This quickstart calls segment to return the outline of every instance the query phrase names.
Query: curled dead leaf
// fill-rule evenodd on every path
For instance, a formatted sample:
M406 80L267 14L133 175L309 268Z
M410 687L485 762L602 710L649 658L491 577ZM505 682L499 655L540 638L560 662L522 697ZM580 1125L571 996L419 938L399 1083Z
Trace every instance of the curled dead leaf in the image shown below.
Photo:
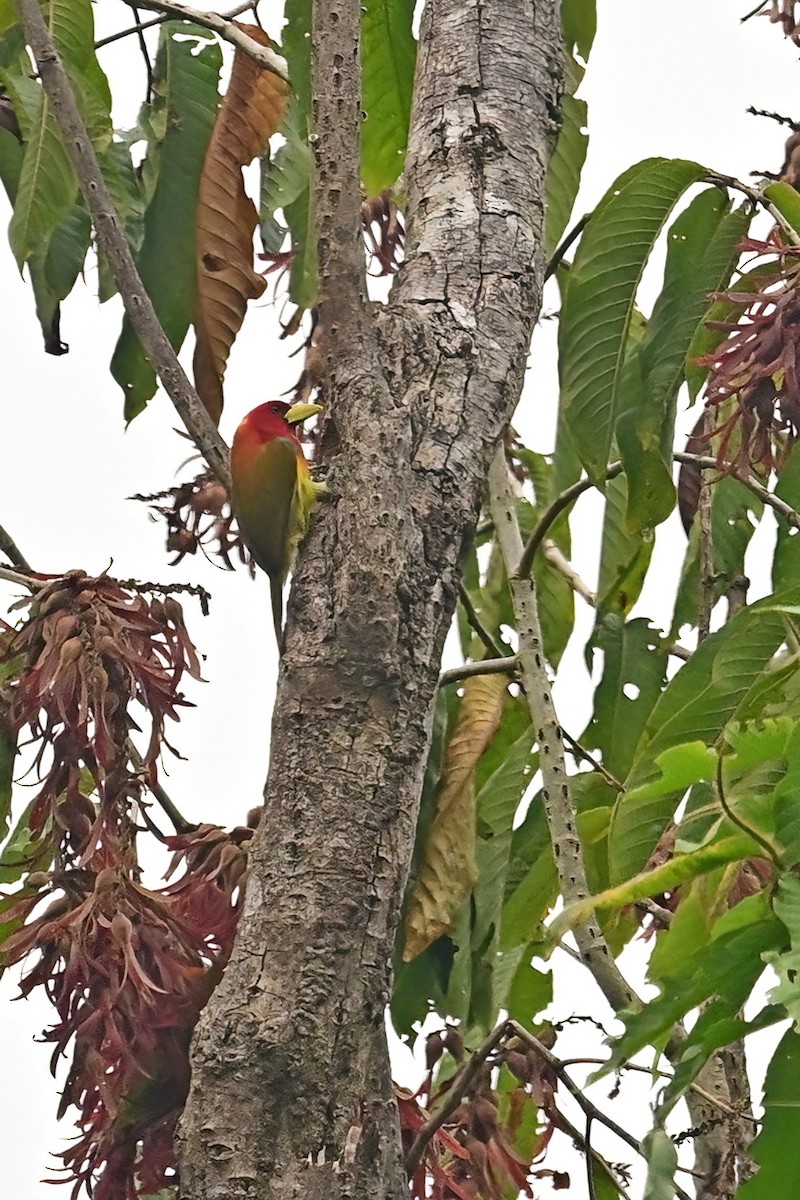
M197 278L196 345L193 365L196 388L211 418L218 423L223 408L223 381L230 350L243 322L248 301L259 297L266 287L264 278L253 270L253 236L258 220L255 206L244 190L242 168L264 152L270 138L276 131L284 115L288 92L286 82L261 66L242 50L236 49L228 91L220 107L201 176L197 215ZM262 45L270 45L270 40L260 27L241 24L240 28Z
M506 696L507 680L498 674L470 677L466 682L457 721L448 745L434 816L406 913L404 960L411 961L449 929L456 914L476 882L475 847L475 767L499 725Z

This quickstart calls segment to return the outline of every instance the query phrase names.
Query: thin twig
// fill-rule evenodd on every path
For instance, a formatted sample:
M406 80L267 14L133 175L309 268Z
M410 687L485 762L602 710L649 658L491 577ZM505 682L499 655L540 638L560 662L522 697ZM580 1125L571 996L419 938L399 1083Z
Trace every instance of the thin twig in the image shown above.
M443 671L439 678L438 684L440 688L454 684L472 676L492 674L512 674L516 672L517 664L516 656L505 656L500 658L481 660Z
M447 1094L447 1098L440 1109L427 1120L419 1130L408 1152L405 1163L408 1177L411 1178L421 1162L428 1144L439 1129L459 1106L463 1097L485 1061L506 1035L508 1030L508 1023L503 1023L497 1027L456 1073Z
M33 52L44 88L95 226L98 243L108 261L127 314L151 363L200 451L219 480L229 489L230 475L228 449L181 366L144 288L78 108L72 88L54 45L37 0L18 0L18 8L27 41Z
M154 79L153 66L148 46L141 25L141 21L137 5L131 0L126 0L135 18L139 25L137 32L137 38L142 58L145 66L146 78L146 102L148 105L152 103L153 83Z
M586 1097L579 1087L572 1079L559 1058L538 1039L515 1020L509 1020L506 1025L511 1032L539 1055L552 1069L582 1109L585 1115L602 1123L637 1153L645 1157L642 1143L611 1118L605 1114L590 1100Z
M596 595L581 577L572 564L566 557L554 541L547 539L544 544L543 551L544 558L565 580L574 592L578 595L591 607L596 607Z
M561 730L562 738L569 746L575 757L589 764L593 770L600 774L607 783L618 792L622 791L624 787L623 783L607 770L601 762L592 757L588 751L574 738L565 731L562 725Z
M142 33L148 29L158 26L171 19L171 14L164 14L142 22L105 37L95 42L95 50L99 49L132 35ZM227 20L232 19L254 8L258 0L248 0L248 3L241 4L219 15Z
M159 0L136 0L140 7L148 10L163 12L165 15L188 21L210 30L226 41L245 52L263 67L285 81L289 81L287 61L270 48L256 41L234 23L217 13L203 12L182 4L172 3L163 3Z
M549 504L542 514L526 544L517 569L520 576L527 576L530 572L536 553L550 527L560 514L566 509L581 495L595 485L591 479L584 478L563 491ZM609 465L605 474L606 482L616 478L623 470L623 463L619 461Z
M31 591L37 591L44 587L44 583L23 573L19 572L0 566L0 578L13 583L23 586Z
M800 512L772 492L751 475L737 470L734 465L726 462L720 463L715 457L677 452L672 456L676 462L694 465L703 470L718 470L722 476L730 475L748 488L751 492L785 519L790 526L800 529Z
M757 108L751 105L745 111L750 115L766 118L789 127L795 132L800 131L800 124L791 118L774 111L766 110Z
M126 750L129 759L135 770L141 777L143 782L172 824L177 834L182 834L190 832L198 827L196 823L191 823L184 818L162 786L155 780L151 779L151 771L130 739L126 743Z
M459 586L459 598L463 607L469 625L490 652L496 658L513 657L512 653L504 649L493 637L480 620L466 586L461 582Z
M583 215L577 222L555 250L548 263L545 271L544 282L548 281L555 273L567 252L584 230L594 212L590 212Z
M594 1162L600 1164L615 1188L622 1200L630 1200L630 1196L623 1184L619 1180L616 1173L611 1166L599 1152L588 1145L584 1136L561 1110L553 1108L548 1114L556 1128L567 1135L573 1142L577 1149L587 1155L587 1160L590 1154Z
M29 573L33 570L11 536L4 527L0 524L0 553L4 554L12 566L18 568L21 572Z
M750 199L752 203L768 211L782 231L789 242L796 247L800 247L800 237L791 224L772 201L766 196L762 190L751 186L734 177L715 172L710 172L704 177L705 181L740 191Z
M520 672L540 752L543 803L565 905L585 899L590 895L566 764L561 732L551 697L552 688L543 654L535 584L531 576L520 571L524 551L503 446L499 445L489 470L490 509L499 545L505 564L519 636L519 660ZM622 976L593 913L574 933L582 959L615 1011L640 1002Z

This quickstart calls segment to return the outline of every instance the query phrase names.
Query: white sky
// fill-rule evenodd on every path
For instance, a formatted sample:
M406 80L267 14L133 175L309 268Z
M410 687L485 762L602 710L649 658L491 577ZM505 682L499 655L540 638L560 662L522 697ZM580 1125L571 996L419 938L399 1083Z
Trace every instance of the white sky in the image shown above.
M178 423L162 392L126 433L122 423L122 396L107 368L119 328L120 308L116 300L99 309L93 296L93 271L62 308L62 335L72 352L60 359L44 355L29 288L21 282L4 237L0 235L0 342L4 360L0 458L0 518L35 567L50 572L76 567L151 580L197 580L213 593L211 616L204 620L190 598L185 605L188 625L205 657L206 686L190 682L186 693L199 706L186 712L173 737L187 761L169 761L164 784L189 818L236 824L259 799L267 764L270 713L276 672L266 581L218 570L204 561L185 560L176 571L167 567L161 526L149 522L144 506L126 501L127 495L168 487L187 450L172 430ZM634 0L599 0L599 30L583 93L589 102L591 142L577 214L592 207L616 176L631 163L652 155L681 156L747 180L752 169L779 169L785 134L777 125L745 115L748 104L797 116L797 50L763 19L738 25L747 0L673 0L667 5ZM55 1122L55 1089L48 1073L49 1049L32 1041L47 1020L47 1006L31 1001L4 1005L0 1046L0 1122L6 1134L2 1189L16 1200L54 1200L43 1179L49 1151L60 1148ZM275 313L267 299L253 308L230 361L222 433L228 441L240 417L257 403L276 397L295 382L299 363L275 337ZM555 396L554 323L547 323L535 344L529 380L515 425L537 450L550 450ZM129 51L118 46L107 49L102 60L122 98L118 120L130 121L142 92L142 74ZM590 692L579 665L582 645L572 646L566 684L556 693L566 728L579 730L589 710ZM684 544L676 534L642 613L665 617ZM576 566L591 583L596 566L597 521L585 504L576 538ZM554 1009L562 1018L591 1004L591 986L583 974L565 972ZM646 1104L627 1082L625 1108L641 1134L647 1129ZM101 5L101 34L127 20L125 7ZM609 1146L610 1157L628 1161L629 1151ZM574 1182L570 1196L582 1200L583 1179ZM3 995L14 995L6 980Z

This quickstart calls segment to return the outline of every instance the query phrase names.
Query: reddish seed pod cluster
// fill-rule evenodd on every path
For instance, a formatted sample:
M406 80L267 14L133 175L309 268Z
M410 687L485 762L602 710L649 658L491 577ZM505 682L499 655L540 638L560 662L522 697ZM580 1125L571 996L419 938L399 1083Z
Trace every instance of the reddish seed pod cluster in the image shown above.
M405 231L402 217L394 201L392 191L388 188L378 196L365 199L362 203L361 213L365 240L372 259L379 267L378 275L383 276L396 273L402 264L405 239Z
M500 1200L510 1192L532 1196L530 1177L534 1160L545 1150L555 1128L553 1118L557 1076L541 1055L516 1038L510 1038L471 1076L469 1086L442 1126L433 1135L411 1180L411 1196L416 1200ZM417 1094L396 1088L404 1147L407 1154L430 1115L419 1101L430 1089L430 1077ZM465 1066L468 1060L459 1031L453 1025L429 1035L426 1045L426 1063L430 1073L447 1050ZM545 1119L526 1159L513 1149L513 1142L533 1103ZM493 1085L493 1070L504 1063L520 1085L501 1097ZM445 1101L459 1075L447 1077L429 1103L434 1112ZM556 1039L553 1029L543 1031L542 1040L548 1047Z
M208 825L168 840L177 878L159 891L142 886L136 851L136 810L145 778L128 739L145 717L150 734L144 769L154 774L167 718L177 719L185 700L179 688L185 674L200 678L200 665L175 597L149 598L150 586L130 587L75 571L40 586L19 629L6 631L3 654L9 672L2 691L3 721L16 732L27 726L38 745L42 787L28 815L31 869L20 890L4 898L4 927L11 930L2 947L2 966L25 962L21 993L43 987L56 1010L56 1021L43 1037L53 1045L53 1071L62 1057L71 1057L60 1112L76 1107L80 1137L60 1156L75 1196L84 1187L98 1200L133 1200L175 1183L174 1130L189 1085L188 1048L192 1029L230 954L242 895L251 829L225 831Z
M780 24L785 35L790 38L796 44L800 45L800 24L797 19L797 0L771 0L769 15L769 20L773 23Z
M33 957L20 985L23 996L43 985L58 1013L58 1021L43 1037L54 1045L52 1069L72 1047L72 1059L59 1111L62 1116L71 1105L78 1109L79 1138L60 1156L75 1197L85 1184L96 1200L133 1200L175 1183L174 1131L189 1085L188 1048L192 1030L230 955L242 894L250 829L235 830L232 834L208 825L169 841L175 853L173 868L185 868L179 880L156 892L138 884L136 869L124 869L125 847L106 834L116 864L97 871L79 868L29 878L24 899L6 915L6 920L27 922L4 943L3 962L8 965ZM39 916L30 916L47 894L55 897Z
M48 748L52 758L29 822L34 833L39 833L51 817L63 830L68 851L85 854L96 813L86 797L81 774L86 771L102 798L119 799L136 785L127 772L129 732L138 727L130 706L134 703L150 717L150 738L145 760L154 764L163 742L165 718L178 719L178 709L187 703L178 689L184 673L200 679L200 664L185 627L181 607L173 597L159 600L132 593L108 577L92 578L79 570L48 582L32 599L26 621L6 642L4 659L18 664L6 689L9 721L18 729L27 724L41 744L40 766Z
M170 565L178 565L186 555L195 555L199 550L218 557L229 570L234 569L233 555L243 563L249 562L249 556L237 532L226 489L210 472L204 472L193 479L159 493L131 497L151 505L152 511L167 520L167 550L175 555Z
M736 470L771 469L780 463L800 430L800 249L784 245L776 229L765 242L747 239L740 248L766 257L756 291L725 292L714 297L740 310L733 320L708 323L727 335L715 352L700 359L699 364L710 368L706 389L706 406L718 414L718 423L708 436L715 444L720 463L730 463Z

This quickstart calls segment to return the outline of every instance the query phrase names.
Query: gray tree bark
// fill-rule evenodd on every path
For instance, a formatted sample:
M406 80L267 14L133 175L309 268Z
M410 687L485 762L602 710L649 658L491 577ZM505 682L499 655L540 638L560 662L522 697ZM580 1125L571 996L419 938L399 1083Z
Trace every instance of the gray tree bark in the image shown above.
M192 1086L181 1128L182 1196L198 1200L242 1198L398 1200L407 1194L383 1026L390 985L390 959L412 848L442 648L455 605L461 552L473 534L491 455L517 403L541 293L544 175L556 132L562 58L557 0L428 0L423 16L407 171L408 257L387 308L372 311L364 299L358 187L358 0L317 0L314 17L317 202L324 341L330 498L322 506L297 565L272 730L271 763L236 950L194 1036Z

